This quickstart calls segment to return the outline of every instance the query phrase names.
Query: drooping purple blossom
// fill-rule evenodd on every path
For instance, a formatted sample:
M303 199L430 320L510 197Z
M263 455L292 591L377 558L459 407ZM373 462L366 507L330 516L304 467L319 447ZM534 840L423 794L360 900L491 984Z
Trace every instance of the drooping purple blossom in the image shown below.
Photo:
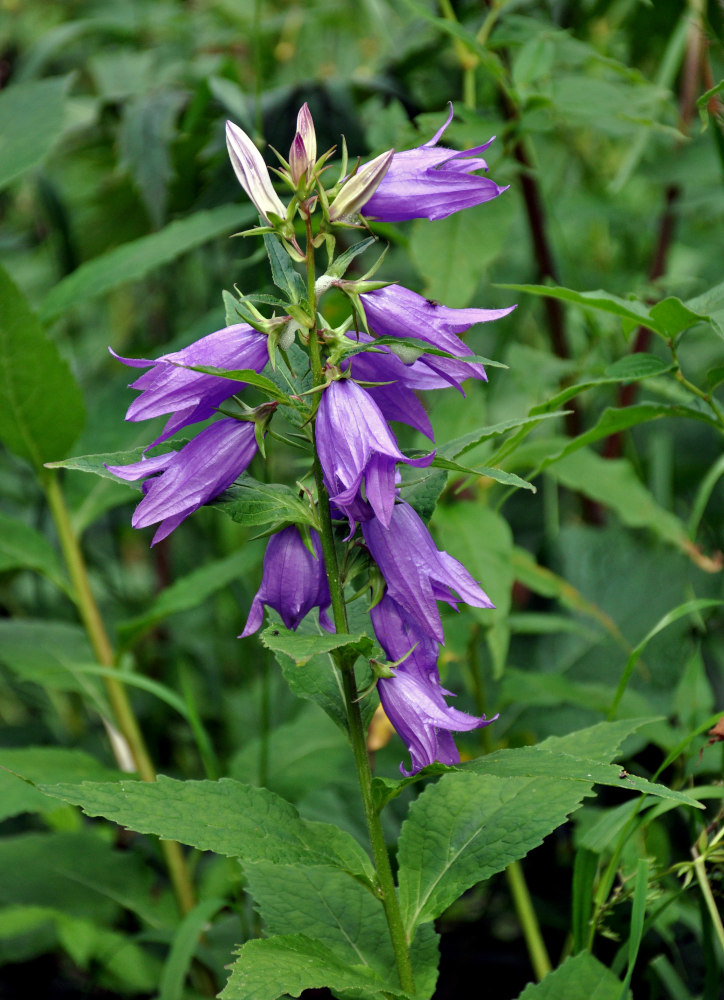
M388 528L376 517L361 523L365 541L386 582L389 594L423 633L440 642L445 642L437 601L441 600L456 608L459 600L476 607L494 608L492 602L462 564L448 553L437 548L427 528L415 511L405 501L394 505Z
M304 543L296 526L292 525L272 536L268 543L263 562L262 582L253 600L245 627L240 637L245 637L257 631L263 622L264 604L274 608L281 616L286 627L294 631L312 608L319 607L319 622L327 631L334 632L334 627L326 612L331 602L328 583L323 560L319 535L313 528L310 532L316 556L311 554Z
M250 369L260 373L268 362L268 340L266 335L246 324L236 324L207 335L182 350L163 355L156 360L123 358L111 351L123 364L136 368L151 368L130 385L142 393L130 404L125 420L139 421L153 418L163 414L172 414L160 436L149 447L164 441L184 427L210 418L222 402L243 389L246 384L215 375L196 372L179 365L201 365L233 370Z
M395 497L395 467L397 462L403 462L419 467L429 465L435 454L416 459L410 459L404 456L377 405L363 388L350 380L344 379L330 383L322 395L317 414L315 431L317 448L327 489L334 504L341 509L355 500L364 481L366 498L382 524L389 524Z
M401 762L400 769L404 776L411 776L427 765L437 761L447 765L458 763L460 756L451 732L468 731L485 726L495 720L470 715L447 705L445 697L453 694L442 688L437 667L438 643L420 630L389 595L385 595L370 611L375 633L389 660L393 662L405 657L392 678L379 678L377 687L382 705L388 718L409 749L412 768L408 772Z
M107 466L110 472L128 481L146 479L143 485L144 497L134 512L132 522L133 528L141 528L160 522L151 544L155 544L166 537L187 517L201 506L217 496L235 481L247 467L257 451L254 423L225 418L207 427L181 449L124 466Z
M487 164L479 155L494 141L494 136L484 144L465 151L456 151L436 145L452 120L453 110L451 103L448 119L429 141L414 149L395 153L386 174L374 193L360 208L364 215L382 222L395 222L419 218L442 219L458 211L490 200L507 190L488 178L479 176L475 171L488 169Z
M476 324L491 321L507 316L516 306L501 309L455 308L445 306L428 299L400 285L392 284L380 289L361 294L360 298L370 330L378 336L411 337L458 357L470 357L474 352L457 336ZM447 383L460 388L460 383L470 377L486 380L484 366L477 362L467 362L423 353L415 363L417 384L407 383L410 387L422 389L438 388Z

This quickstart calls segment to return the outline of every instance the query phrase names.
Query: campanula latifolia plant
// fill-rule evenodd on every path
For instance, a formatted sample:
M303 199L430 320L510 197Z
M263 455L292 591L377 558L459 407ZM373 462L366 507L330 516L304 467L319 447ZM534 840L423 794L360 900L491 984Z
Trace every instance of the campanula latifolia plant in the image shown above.
M437 979L438 936L433 923L469 888L506 869L537 975L550 968L518 861L575 812L596 781L620 785L620 771L609 762L641 720L606 722L534 745L462 761L457 741L476 729L492 749L498 714L456 708L439 672L451 613L468 607L485 628L506 595L495 578L479 580L435 539L430 521L450 473L510 489L533 486L502 465L518 439L481 470L461 464L461 456L502 429L528 431L544 418L535 415L438 443L425 401L445 389L464 413L466 385L486 382L488 361L463 340L471 326L505 320L515 308L453 308L422 296L379 270L386 252L374 234L375 226L412 220L437 222L500 197L507 189L489 178L482 153L492 141L461 151L441 144L454 110L433 137L412 150L388 150L365 163L318 150L314 122L305 103L287 157L269 169L252 138L230 121L225 128L233 171L258 214L259 224L241 234L246 241L262 240L274 287L225 295L227 326L153 360L115 356L128 367L146 369L131 385L139 393L127 411L131 423L166 416L165 426L132 461L98 459L97 470L142 487L132 521L136 529L156 525L152 546L165 539L204 504L219 507L243 525L260 527L267 546L246 621L238 620L245 663L263 646L274 655L292 691L322 708L347 736L366 828L364 845L342 826L307 819L287 800L264 785L226 778L181 782L138 767L142 781L47 786L50 794L138 831L163 837L167 865L181 910L195 929L226 901L194 898L180 843L240 860L247 892L263 920L263 936L246 925L238 932L241 947L221 996L228 1000L270 1000L325 986L339 997L430 999ZM400 735L399 774L374 774L373 733L388 724ZM563 980L573 981L582 972L617 998L622 984L587 953L570 959ZM394 846L386 843L382 811L408 788L411 801ZM696 806L694 800L623 772L633 788ZM293 472L285 482L270 482L277 454ZM185 710L201 748L209 746L191 710ZM377 253L364 270L361 255Z

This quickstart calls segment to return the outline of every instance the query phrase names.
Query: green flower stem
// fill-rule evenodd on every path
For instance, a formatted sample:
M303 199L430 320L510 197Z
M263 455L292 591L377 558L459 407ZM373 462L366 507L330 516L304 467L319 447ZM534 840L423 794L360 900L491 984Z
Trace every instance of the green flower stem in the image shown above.
M102 666L116 667L115 655L90 586L87 570L77 537L73 529L57 475L53 472L42 477L42 483L57 530L61 546L75 594L75 602L97 659ZM156 773L122 681L117 677L105 676L104 681L116 724L127 744L139 775L145 781L152 782L156 780ZM194 893L184 857L179 844L173 841L160 840L160 844L165 860L179 909L184 915L195 907Z
M699 886L703 896L722 954L724 954L724 927L717 903L714 898L709 880L707 875L704 857L699 851L698 845L694 845L691 850L694 861L694 867Z
M525 937L527 949L536 978L539 982L551 971L552 966L542 936L537 918L523 873L520 862L516 861L509 865L506 871L506 875L516 911L519 920Z
M401 986L406 993L414 995L415 987L408 941L403 922L379 813L375 808L372 793L372 778L354 671L354 660L348 656L335 654L335 662L341 672L350 740L358 776L377 879L377 893L383 905L393 947ZM329 497L323 481L323 475L315 440L313 454L313 467L318 499L321 544L329 586L335 629L342 634L349 631L342 584L334 542ZM307 250L307 283L308 299L311 315L316 318L315 268L312 241L311 221L306 218ZM320 345L316 333L316 321L310 333L309 343L311 367L315 386L324 384L324 377Z

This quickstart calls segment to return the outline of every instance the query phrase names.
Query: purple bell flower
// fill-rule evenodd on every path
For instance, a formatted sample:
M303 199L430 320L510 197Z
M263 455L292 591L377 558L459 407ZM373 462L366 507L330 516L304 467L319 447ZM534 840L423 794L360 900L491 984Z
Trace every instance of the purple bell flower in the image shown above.
M409 777L427 765L437 761L447 765L459 764L460 756L452 736L451 731L468 731L488 725L495 720L470 715L447 705L444 696L453 694L441 687L437 666L438 644L418 629L388 593L370 611L375 633L389 660L396 661L409 654L395 670L395 677L379 679L377 688L384 711L410 752L412 768L409 772L400 764L402 774Z
M246 324L236 324L210 334L181 350L164 355L155 360L123 358L111 351L118 360L131 367L151 368L130 385L142 394L132 402L125 418L130 421L146 420L168 413L172 414L162 433L150 446L163 442L185 426L210 418L222 402L243 389L245 384L218 376L192 371L177 365L204 365L229 369L251 369L260 373L268 362L268 337Z
M516 305L502 309L458 308L448 307L432 301L402 286L395 284L361 294L360 298L370 330L378 336L412 337L459 357L471 356L474 352L457 336L476 324L492 321L506 316L515 309ZM438 388L450 383L460 389L460 383L470 377L487 380L483 364L423 354L415 364L418 384L406 383L415 388Z
M395 505L387 527L377 517L361 523L365 541L387 584L388 592L422 633L440 642L445 642L437 601L442 600L455 608L460 600L472 606L494 608L492 602L460 562L444 551L438 550L428 530L416 512L404 501Z
M262 582L253 600L247 621L240 638L245 637L257 631L262 624L265 604L275 609L281 616L286 627L294 631L312 608L319 607L319 621L321 626L330 632L334 632L334 627L326 611L331 601L319 535L314 529L310 532L316 555L312 555L305 545L296 526L292 525L271 536L268 543L263 562Z
M143 486L144 498L135 510L132 520L133 528L142 528L157 522L161 522L153 538L152 545L168 536L186 517L229 487L247 467L257 451L254 423L225 418L209 426L182 448L154 458L146 458L126 466L107 466L109 471L123 479L133 481L147 477Z
M385 525L389 524L395 500L395 465L400 461L419 467L428 466L433 459L434 453L419 459L410 459L404 456L378 407L366 390L348 379L332 381L323 392L316 419L316 443L327 489L334 504L342 510L356 499L364 479L366 498L378 519Z
M488 169L485 160L478 155L492 143L495 137L484 144L469 150L457 151L436 145L452 120L453 109L451 104L447 121L429 141L414 149L395 153L388 169L380 184L361 209L363 215L385 222L395 222L419 218L437 220L494 198L506 190L487 177L479 177L474 171Z

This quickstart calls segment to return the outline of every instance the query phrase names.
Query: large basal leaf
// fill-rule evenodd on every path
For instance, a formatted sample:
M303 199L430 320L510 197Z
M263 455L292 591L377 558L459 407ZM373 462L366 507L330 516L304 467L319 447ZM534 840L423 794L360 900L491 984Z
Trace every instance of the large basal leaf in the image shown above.
M22 81L0 91L0 189L45 158L65 126L64 114L65 95L70 77Z
M129 281L139 280L152 271L200 245L230 232L252 221L255 212L248 206L223 205L216 208L198 212L184 219L172 222L158 232L126 243L82 265L60 282L48 293L41 307L41 314L44 320L52 319L84 301L102 294Z
M0 418L0 439L9 449L28 461L38 470L46 462L62 458L81 430L85 417L82 395L66 361L61 357L54 343L47 338L26 299L5 271L0 267Z
M630 1000L630 991L623 992L623 985L617 976L586 951L568 958L559 967L551 972L539 983L528 985L519 996L518 1000Z
M302 934L297 934L248 941L242 948L232 967L231 977L219 996L220 1000L274 1000L284 995L299 996L303 990L328 988L334 991L349 990L363 990L362 995L375 995L391 991L390 983L361 964L351 965L339 959L333 951L322 943Z
M305 934L322 943L348 966L362 965L388 981L391 992L399 990L395 958L381 901L364 887L335 869L302 869L289 866L264 863L245 867L250 891L258 905L268 932L274 935ZM437 976L437 935L429 924L417 936L412 948L417 1000L426 1000L433 992Z
M434 920L466 890L523 857L566 820L590 791L591 783L544 778L500 778L489 775L450 773L425 789L411 807L401 831L398 853L400 900L403 918L409 937L420 924Z
M365 878L371 874L370 860L350 835L328 824L303 820L292 805L265 789L254 787L229 779L217 781L180 781L160 775L156 782L83 782L79 784L39 784L40 791L80 807L90 816L103 816L131 829L184 843L197 848L248 861L268 861L300 865L331 865Z

